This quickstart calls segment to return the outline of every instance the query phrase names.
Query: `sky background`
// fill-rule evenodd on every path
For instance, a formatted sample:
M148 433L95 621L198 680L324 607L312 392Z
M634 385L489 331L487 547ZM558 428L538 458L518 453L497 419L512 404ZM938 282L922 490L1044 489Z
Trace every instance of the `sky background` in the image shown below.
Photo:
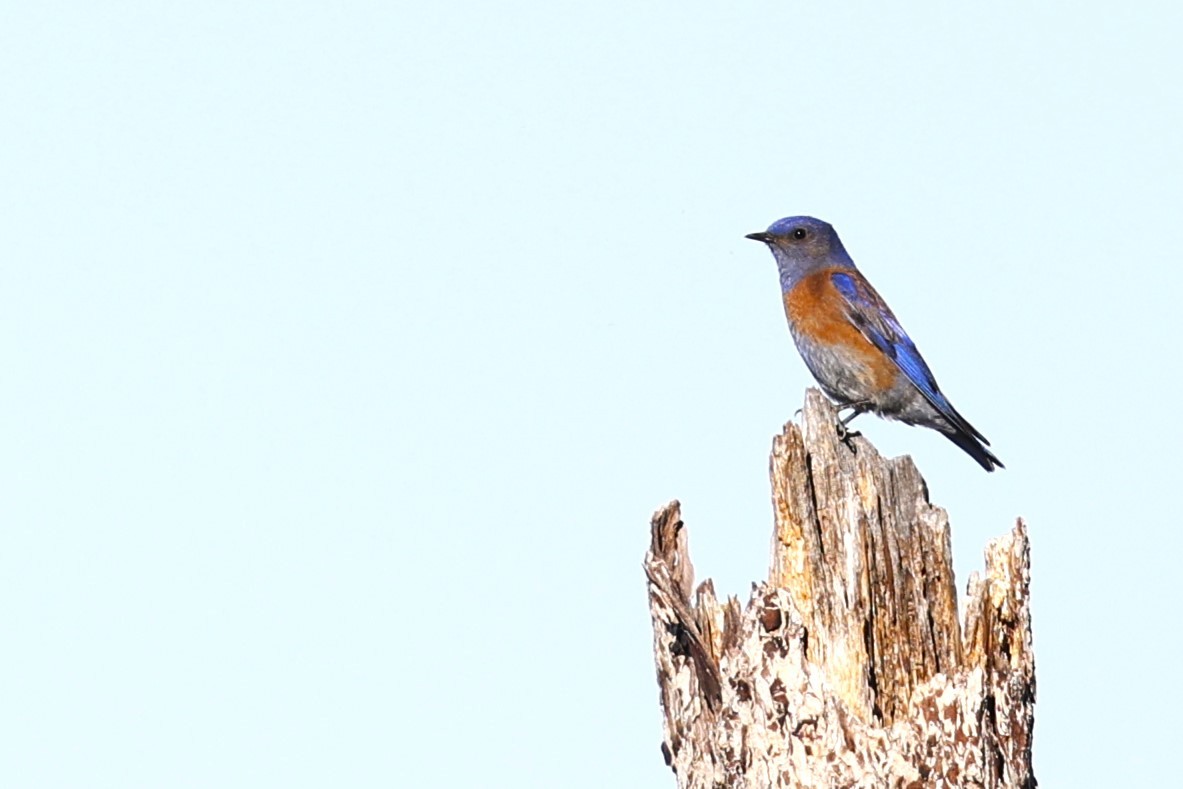
M1029 520L1038 687L1035 772L1044 786L1167 786L1180 739L1179 486L1179 220L1183 199L1183 13L1177 3L804 4L792 3L227 3L14 3L0 12L0 407L0 781L7 787L668 786L642 565L652 510L680 497L699 576L741 596L766 573L772 521L766 463L772 437L793 415L811 381L786 332L772 256L743 236L789 214L827 219L919 345L952 402L991 439L1007 470L989 475L938 434L864 417L858 426L886 455L911 453L951 520L960 592L989 539Z

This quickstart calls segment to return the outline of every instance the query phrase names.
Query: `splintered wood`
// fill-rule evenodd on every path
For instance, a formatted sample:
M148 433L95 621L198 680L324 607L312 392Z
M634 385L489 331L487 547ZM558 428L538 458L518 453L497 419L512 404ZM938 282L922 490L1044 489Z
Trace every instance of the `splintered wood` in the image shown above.
M664 725L663 754L682 787L1035 787L1031 758L1035 681L1029 601L1029 544L1024 523L986 548L986 573L970 577L964 627L959 624L947 515L929 502L924 482L909 457L884 460L863 437L839 441L834 410L819 392L808 391L801 428L791 422L774 442L770 466L777 526L768 582L755 585L745 608L735 597L719 602L709 580L696 587L678 501L670 502L651 521L651 547L645 560Z

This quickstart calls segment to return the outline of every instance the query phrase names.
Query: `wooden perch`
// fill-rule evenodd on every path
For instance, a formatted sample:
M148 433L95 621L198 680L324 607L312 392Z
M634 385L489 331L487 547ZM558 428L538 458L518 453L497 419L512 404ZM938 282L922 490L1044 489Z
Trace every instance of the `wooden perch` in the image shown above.
M651 520L651 546L645 560L664 725L663 753L682 787L1035 787L1031 761L1035 680L1029 602L1029 545L1024 522L986 548L986 573L970 577L964 627L959 625L948 519L945 511L929 503L925 484L909 457L884 460L865 438L839 441L834 408L818 391L808 391L801 427L790 422L772 444L771 473L776 524L769 581L755 585L745 609L734 596L720 604L708 579L696 588L678 501L665 505Z

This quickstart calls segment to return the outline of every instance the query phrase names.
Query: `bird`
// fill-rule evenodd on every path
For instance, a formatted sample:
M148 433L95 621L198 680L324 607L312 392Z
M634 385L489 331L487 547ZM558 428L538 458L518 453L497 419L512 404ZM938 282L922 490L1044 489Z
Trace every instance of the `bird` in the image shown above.
M845 439L849 422L862 413L873 412L881 417L936 430L967 453L988 472L1005 467L989 448L989 441L960 414L941 391L925 360L882 297L861 274L830 223L808 216L794 216L777 220L764 231L747 234L746 238L766 244L777 263L785 313L793 340L808 369L828 396L838 404L839 413L850 408L853 412L838 422L839 434Z

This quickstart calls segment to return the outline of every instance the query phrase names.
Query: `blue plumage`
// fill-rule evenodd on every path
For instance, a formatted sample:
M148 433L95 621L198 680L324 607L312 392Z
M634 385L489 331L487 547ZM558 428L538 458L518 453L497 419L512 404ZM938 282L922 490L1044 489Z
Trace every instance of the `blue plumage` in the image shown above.
M787 314L795 343L813 374L829 395L858 413L867 409L889 418L936 429L964 450L988 471L1003 465L989 449L985 437L964 419L941 392L932 373L921 354L880 295L859 272L830 225L810 217L790 217L776 221L767 231L747 236L767 244L777 261Z

